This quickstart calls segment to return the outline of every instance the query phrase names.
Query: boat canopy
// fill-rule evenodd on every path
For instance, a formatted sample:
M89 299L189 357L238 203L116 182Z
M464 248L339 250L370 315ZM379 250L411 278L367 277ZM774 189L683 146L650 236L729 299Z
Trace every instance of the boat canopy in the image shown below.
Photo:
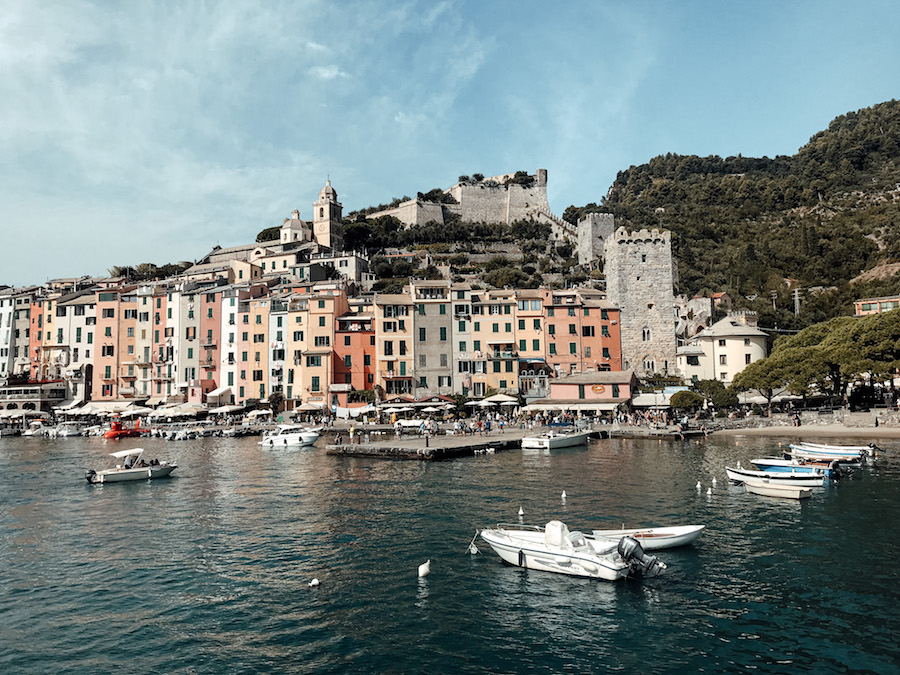
M563 546L567 541L569 531L566 525L560 521L556 520L552 520L547 523L545 527L545 541L548 545L557 546Z
M118 452L109 453L110 456L120 459L131 456L136 456L142 454L144 450L141 448L133 448L135 449L116 451Z

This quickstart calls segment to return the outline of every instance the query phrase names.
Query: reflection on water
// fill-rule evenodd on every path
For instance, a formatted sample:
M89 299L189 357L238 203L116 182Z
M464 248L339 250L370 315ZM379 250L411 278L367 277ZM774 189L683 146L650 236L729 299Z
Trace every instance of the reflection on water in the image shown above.
M321 449L260 449L254 439L202 439L187 443L141 440L149 456L176 459L180 467L169 480L92 487L83 478L83 468L102 465L105 454L123 447L94 439L0 439L0 668L5 672L143 670L147 671L470 672L641 670L730 670L741 668L892 671L895 635L900 623L894 570L898 551L898 462L889 451L880 466L818 491L804 503L760 498L725 482L724 465L778 452L777 440L728 437L678 443L638 440L609 440L548 452L506 452L435 464L327 457ZM520 505L525 523L542 524L555 517L580 530L662 524L707 524L696 546L659 553L669 568L663 577L617 583L593 582L506 566L479 540L480 555L466 552L476 528L517 520ZM432 574L417 579L417 566L431 558Z

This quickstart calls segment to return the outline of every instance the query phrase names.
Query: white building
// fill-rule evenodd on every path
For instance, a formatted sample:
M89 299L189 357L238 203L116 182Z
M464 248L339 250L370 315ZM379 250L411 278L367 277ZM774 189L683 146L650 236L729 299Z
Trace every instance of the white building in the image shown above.
M733 315L719 321L699 333L686 344L678 348L676 356L676 366L683 379L687 382L713 379L721 381L726 387L730 385L736 375L748 365L767 356L766 333L741 321Z

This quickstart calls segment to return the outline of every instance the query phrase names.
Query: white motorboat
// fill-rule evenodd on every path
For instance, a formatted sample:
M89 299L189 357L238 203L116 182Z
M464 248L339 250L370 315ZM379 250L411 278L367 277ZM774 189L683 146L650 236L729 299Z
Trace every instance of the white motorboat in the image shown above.
M597 539L576 531L570 532L564 523L553 519L545 527L499 524L494 528L482 530L480 535L506 563L526 568L588 578L612 581L637 573L647 576L657 576L667 567L654 556L646 555L640 543L632 537L624 536L617 540Z
M294 425L286 425L282 424L275 430L266 434L258 444L267 447L300 446L304 446L313 445L320 436L321 428L311 428Z
M782 471L756 471L738 468L726 467L726 473L729 480L735 483L743 483L749 480L760 482L765 479L768 483L801 487L821 487L826 479L824 475Z
M44 420L35 420L30 423L28 427L22 431L21 436L47 436L51 428Z
M838 446L807 443L790 444L790 454L795 457L807 459L836 459L843 461L859 462L868 459L876 460L878 448L872 444L865 446Z
M151 460L149 463L142 459L143 449L139 448L110 453L110 456L122 462L111 469L99 470L87 469L85 476L88 482L98 484L117 482L143 480L166 477L178 466L174 463L169 463L165 461Z
M776 484L763 481L749 480L744 482L745 489L748 493L779 498L798 499L810 498L813 491L809 488Z
M48 436L55 437L68 437L83 436L85 432L83 426L77 422L68 421L60 424L48 432Z
M586 443L592 432L590 430L580 431L562 431L553 430L534 436L523 437L521 443L522 449L543 449L547 450L552 449L582 445Z
M624 536L629 536L639 541L645 550L659 550L677 547L693 543L700 535L705 525L689 525L687 526L678 526L612 530L592 530L592 536L597 539L613 539L617 540Z

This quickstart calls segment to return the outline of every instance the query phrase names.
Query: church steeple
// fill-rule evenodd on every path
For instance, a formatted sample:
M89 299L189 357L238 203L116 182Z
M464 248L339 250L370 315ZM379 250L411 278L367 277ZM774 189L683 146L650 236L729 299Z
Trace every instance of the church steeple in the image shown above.
M313 204L313 231L317 243L329 247L333 250L343 250L343 243L341 223L342 213L342 206L337 199L337 193L331 185L330 179L327 179L325 185L320 191L318 200Z

